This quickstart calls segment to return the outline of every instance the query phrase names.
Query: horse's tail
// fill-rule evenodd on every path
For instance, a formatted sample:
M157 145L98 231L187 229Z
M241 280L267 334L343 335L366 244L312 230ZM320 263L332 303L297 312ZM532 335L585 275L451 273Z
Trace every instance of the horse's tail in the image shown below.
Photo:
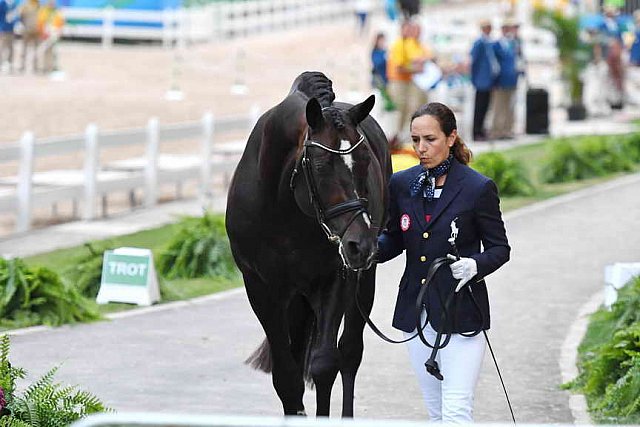
M293 298L289 306L290 346L293 357L303 370L303 378L307 384L312 385L312 378L310 372L311 352L316 336L316 321L312 310L309 304L302 296ZM268 373L272 373L272 356L269 342L266 338L257 349L244 362L253 368Z
M244 362L249 365L253 368L268 373L272 372L272 361L270 347L268 340L265 338L261 344Z

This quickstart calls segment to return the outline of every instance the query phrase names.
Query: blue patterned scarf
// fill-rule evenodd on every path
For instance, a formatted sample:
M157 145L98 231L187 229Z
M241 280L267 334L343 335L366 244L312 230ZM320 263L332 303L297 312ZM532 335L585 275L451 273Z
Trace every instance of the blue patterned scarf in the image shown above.
M410 191L411 197L414 197L422 192L424 197L430 202L434 197L436 179L441 176L447 174L450 168L453 157L454 156L450 154L448 158L437 166L430 169L426 169L417 176L410 184Z

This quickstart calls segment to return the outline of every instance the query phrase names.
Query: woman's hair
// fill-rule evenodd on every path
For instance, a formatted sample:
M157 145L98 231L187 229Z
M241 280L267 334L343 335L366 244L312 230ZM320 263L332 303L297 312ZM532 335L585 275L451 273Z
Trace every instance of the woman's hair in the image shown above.
M377 33L374 39L373 50L380 48L380 42L385 39L385 34L381 32L380 32L378 33Z
M442 103L432 102L423 105L415 111L411 118L411 124L415 118L427 115L434 117L438 122L442 130L447 137L451 135L453 130L457 130L456 118L451 109ZM458 134L451 149L454 156L459 162L466 165L471 161L472 153Z

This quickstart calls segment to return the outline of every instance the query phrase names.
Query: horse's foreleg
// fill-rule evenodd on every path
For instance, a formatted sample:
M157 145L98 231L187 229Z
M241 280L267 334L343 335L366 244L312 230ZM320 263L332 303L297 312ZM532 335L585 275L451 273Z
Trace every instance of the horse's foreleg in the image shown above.
M341 374L343 389L343 398L342 417L353 417L354 411L353 407L354 393L356 375L362 359L364 345L363 344L363 332L365 321L359 311L354 300L355 286L355 281L353 285L345 287L351 290L352 294L348 296L347 300L350 303L346 310L344 325L344 329L340 339L339 346L342 357ZM361 274L361 279L360 292L357 297L361 307L367 315L371 312L374 297L375 271L371 269Z
M291 351L288 329L288 321L285 308L282 301L276 300L269 291L268 285L257 280L249 280L245 273L245 284L251 305L264 329L270 348L272 368L272 382L275 390L282 403L285 415L304 415L305 411L303 403L304 385L302 366L297 363Z
M340 353L337 347L337 335L344 309L343 281L341 277L335 277L332 282L319 286L319 292L315 297L312 304L316 313L318 333L318 339L312 351L310 371L316 388L316 416L329 416L331 392L340 367Z

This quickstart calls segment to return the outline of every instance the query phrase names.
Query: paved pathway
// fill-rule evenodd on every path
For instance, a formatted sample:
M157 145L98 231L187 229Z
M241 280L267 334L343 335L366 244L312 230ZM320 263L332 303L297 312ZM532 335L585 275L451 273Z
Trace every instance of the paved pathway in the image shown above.
M23 334L12 337L12 362L28 370L34 378L60 362L59 380L90 389L118 411L143 411L267 415L278 415L280 406L267 376L249 369L242 362L262 339L262 332L248 305L242 289L188 303L182 303L108 321ZM559 390L558 385L562 380L559 366L560 350L564 339L581 306L602 287L603 267L613 261L637 261L632 255L640 253L640 236L634 232L640 220L640 199L636 196L640 175L633 176L506 214L508 234L513 248L512 260L489 279L493 324L490 334L519 421L534 423L569 423L573 421L568 402L569 392ZM356 391L356 414L360 417L383 419L425 419L426 415L403 347L383 343L367 329L364 359ZM494 369L487 358L477 393L476 420L482 422L509 421L509 414ZM373 317L388 333L394 334L389 325L397 284L404 262L400 258L379 267L378 287ZM313 390L306 394L307 407L313 412ZM333 397L340 398L338 385Z

